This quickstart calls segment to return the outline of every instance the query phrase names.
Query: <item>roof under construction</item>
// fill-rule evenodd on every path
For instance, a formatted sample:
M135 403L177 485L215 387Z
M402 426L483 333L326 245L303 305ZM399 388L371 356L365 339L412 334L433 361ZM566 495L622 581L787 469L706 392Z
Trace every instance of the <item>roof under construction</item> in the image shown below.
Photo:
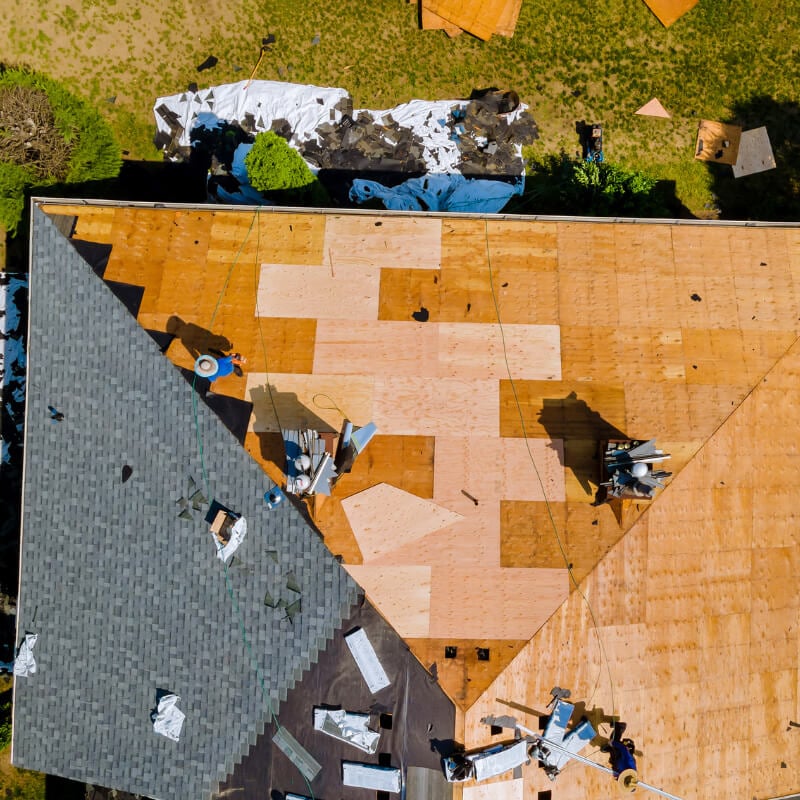
M491 740L482 716L513 713L533 729L553 685L567 686L592 709L625 718L640 750L642 778L687 799L717 792L762 798L796 790L799 745L787 727L797 713L797 603L789 587L799 552L792 533L792 491L800 476L784 432L798 424L791 400L800 314L800 226L428 216L424 215L42 203L47 214L68 219L72 242L102 273L64 280L60 234L36 211L31 287L32 321L27 452L20 624L33 628L28 559L46 558L47 544L28 535L36 508L58 509L40 493L56 480L90 486L82 471L111 474L140 455L129 443L109 452L89 436L79 452L36 458L58 444L75 404L81 425L142 411L158 420L163 397L184 420L162 447L178 454L169 474L141 475L165 487L149 514L180 497L187 476L201 483L189 385L179 380L151 336L175 365L188 371L203 348L234 349L247 357L245 374L215 380L212 396L195 400L201 425L216 409L253 458L251 483L229 485L228 506L273 523L261 498L270 478L284 480L283 430L309 428L336 435L345 417L360 427L374 421L379 433L325 500L308 503L308 516L367 596L466 715L464 735L469 746ZM600 441L653 438L670 455L671 482L647 504L594 505L601 474ZM557 781L558 798L602 795L605 779L571 766ZM498 797L525 796L553 787L542 773L529 767L521 778L497 784ZM76 329L61 344L52 321L32 313L47 296ZM119 371L112 406L93 408L91 386ZM156 380L170 371L170 387L125 372L145 347ZM45 372L35 366L37 330L51 361L46 397L32 398ZM35 402L64 411L64 423L38 420ZM107 525L103 545L112 533L134 552L137 534ZM96 521L101 510L73 501L70 512ZM25 686L16 713L36 722ZM80 695L80 684L62 672L55 681ZM138 606L120 607L119 624L138 616ZM135 426L141 443L166 437ZM141 472L134 466L133 478L113 488L121 497ZM215 482L235 481L231 472L215 467ZM108 462L83 466L97 447ZM37 290L37 269L56 276ZM64 640L84 641L81 631L65 629ZM132 341L117 363L118 338ZM339 609L352 598L343 582ZM86 586L98 588L99 574L88 574ZM91 755L79 768L88 781ZM335 629L347 612L325 623Z

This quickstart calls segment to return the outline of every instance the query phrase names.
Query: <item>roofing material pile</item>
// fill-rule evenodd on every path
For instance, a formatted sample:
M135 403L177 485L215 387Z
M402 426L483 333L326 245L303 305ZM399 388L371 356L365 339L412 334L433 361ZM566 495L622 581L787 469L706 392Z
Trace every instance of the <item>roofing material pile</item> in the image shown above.
M383 111L354 110L351 97L344 90L266 81L241 82L158 98L154 108L157 129L156 144L174 159L188 158L195 130L233 123L250 135L274 129L299 151L313 169L378 170L382 171L481 174L524 175L521 147L539 138L536 123L514 92L477 92L470 100L411 101Z

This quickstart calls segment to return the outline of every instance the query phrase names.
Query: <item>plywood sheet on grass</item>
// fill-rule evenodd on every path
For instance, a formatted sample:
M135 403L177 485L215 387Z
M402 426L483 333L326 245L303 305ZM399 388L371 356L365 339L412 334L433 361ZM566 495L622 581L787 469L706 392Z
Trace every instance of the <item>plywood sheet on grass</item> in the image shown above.
M743 129L739 126L707 120L701 120L698 127L698 133L695 154L695 159L716 163L734 165L737 159L740 139Z
M432 576L430 636L434 638L458 637L464 638L529 639L568 596L567 571L557 569L518 569L463 567L459 565L441 565L433 568Z
M639 108L638 110L634 112L637 115L649 116L653 117L669 119L671 116L657 98L652 98L652 99Z
M460 515L430 501L423 499L385 483L381 483L343 500L342 504L350 525L357 540L365 563L402 545L407 544L448 526L461 519Z
M522 4L522 0L506 0L505 4L496 25L495 33L507 37L513 37L520 12Z
M495 31L504 11L504 0L424 0L427 7L434 13L483 40L488 40Z
M267 264L262 265L257 295L257 314L261 316L328 319L377 319L379 290L379 270L369 265L351 263L338 265L335 271L326 266Z
M399 635L405 638L426 638L429 634L431 583L431 569L427 567L386 567L362 565L349 565L345 568L354 580L364 589L367 596L386 619L390 620Z
M776 164L766 126L750 130L743 131L740 142L738 156L736 162L733 166L733 175L738 178L776 168Z
M420 19L422 30L444 30L449 37L454 38L462 33L462 29L430 11L426 5L425 0L420 0Z
M690 10L697 4L698 0L645 0L647 5L665 27L669 27L682 16Z
M335 272L346 266L389 268L439 269L441 257L441 220L435 217L405 217L354 215L329 215L326 224L324 246L324 263Z

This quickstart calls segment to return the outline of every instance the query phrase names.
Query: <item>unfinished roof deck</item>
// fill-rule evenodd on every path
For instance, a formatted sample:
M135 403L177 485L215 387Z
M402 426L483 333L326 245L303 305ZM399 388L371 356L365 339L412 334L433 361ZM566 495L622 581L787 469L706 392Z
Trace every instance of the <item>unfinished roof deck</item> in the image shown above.
M612 598L595 609L610 640L619 632L623 673L639 693L616 712L640 717L643 728L665 712L642 695L644 677L656 675L639 639L617 629L622 623L639 632L660 614L669 627L674 602L643 605L643 583L651 579L633 535L665 512L663 536L718 525L733 540L784 495L772 481L760 487L757 508L743 494L699 481L700 505L670 485L637 523L646 506L632 506L620 524L609 506L592 506L598 477L597 441L624 436L654 438L672 457L673 485L694 484L704 447L798 339L800 232L798 227L467 218L454 216L46 205L47 213L76 215L75 238L112 245L104 279L143 288L136 318L146 329L177 334L165 352L186 369L211 337L222 337L248 358L246 374L218 380L214 391L251 404L244 439L246 450L277 480L284 466L280 427L338 431L344 413L359 426L374 420L380 433L326 501L310 509L332 552L343 556L353 576L426 666L436 662L440 684L465 709L481 698L482 713L500 696L538 708L548 699L529 680L547 643L570 678L559 677L556 663L540 682L567 685L590 702L596 670L591 631L578 615L580 596L571 595L566 567ZM760 767L739 777L737 785L760 797L757 786L798 784L791 765L776 779ZM746 719L768 699L763 678L753 677L737 705ZM684 759L680 783L664 787L694 798L700 766ZM713 581L682 601L690 609L711 608L701 593L714 591ZM781 679L788 701L797 703L796 663ZM766 606L784 603L785 590L765 579ZM667 749L684 733L677 719L659 738ZM471 744L482 736L476 710L467 717ZM692 564L677 557L670 573L680 583ZM542 787L526 772L525 793ZM703 733L696 731L684 749L700 746ZM778 516L778 536L787 539L786 518ZM717 679L733 692L736 676ZM614 574L599 582L597 564ZM478 660L477 648L489 649L489 661ZM714 643L721 630L712 626L707 641ZM456 658L445 658L445 646L456 647ZM708 568L726 574L721 560ZM489 685L513 661L500 683ZM794 748L784 736L775 746Z

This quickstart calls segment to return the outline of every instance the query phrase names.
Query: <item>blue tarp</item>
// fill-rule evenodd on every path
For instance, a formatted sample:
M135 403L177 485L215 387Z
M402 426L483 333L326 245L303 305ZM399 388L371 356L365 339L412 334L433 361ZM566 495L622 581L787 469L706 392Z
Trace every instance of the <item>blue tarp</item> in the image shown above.
M417 211L443 211L477 213L496 213L502 210L512 196L522 194L524 189L524 175L514 182L486 179L469 179L458 173L450 174L430 174L417 178L410 179L395 187L387 187L375 181L355 179L349 194L351 202L362 203L378 197L387 209Z

